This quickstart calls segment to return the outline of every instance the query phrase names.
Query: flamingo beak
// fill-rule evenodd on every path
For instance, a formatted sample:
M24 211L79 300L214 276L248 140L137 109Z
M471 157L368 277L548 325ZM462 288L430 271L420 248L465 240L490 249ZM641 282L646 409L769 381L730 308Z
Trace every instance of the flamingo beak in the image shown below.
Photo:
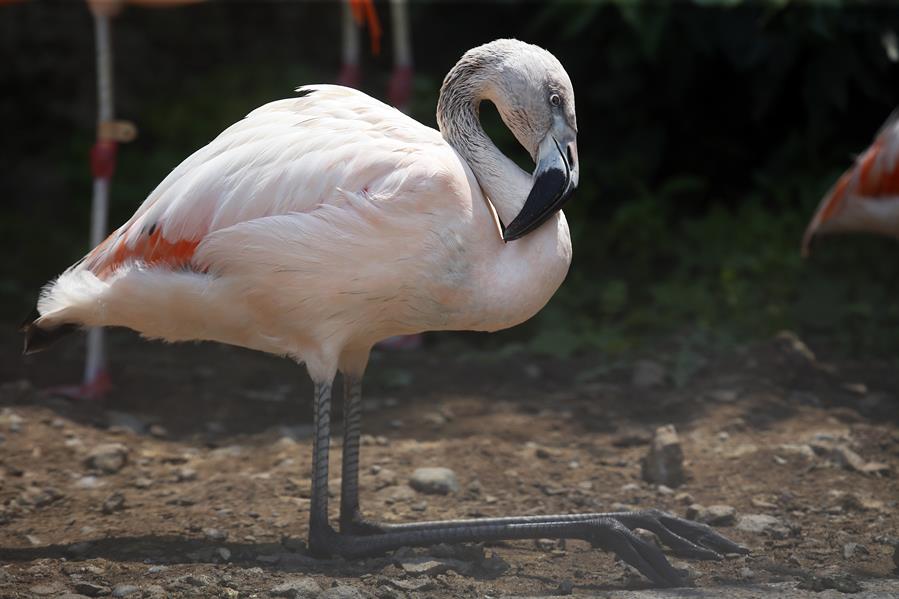
M503 231L503 239L507 242L520 238L540 226L562 207L577 186L579 177L579 165L577 155L576 134L568 125L552 129L562 129L557 133L552 130L538 146L536 168L533 174L533 185L524 205L519 213Z

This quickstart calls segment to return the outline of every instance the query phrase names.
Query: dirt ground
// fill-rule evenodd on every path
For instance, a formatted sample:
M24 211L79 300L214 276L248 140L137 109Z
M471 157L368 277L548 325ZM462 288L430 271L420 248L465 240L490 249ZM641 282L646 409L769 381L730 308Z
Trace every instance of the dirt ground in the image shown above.
M718 355L705 355L703 367L676 385L672 353L660 344L646 362L600 363L595 356L562 361L474 350L471 344L451 335L431 339L423 351L376 354L367 380L361 481L364 513L388 521L658 507L679 515L705 511L691 504L732 506L736 515L718 507L723 533L751 548L752 555L711 562L673 561L689 572L698 588L772 588L777 597L829 588L823 595L894 588L899 548L899 376L893 363L817 360L800 341L787 335ZM115 390L103 401L75 402L49 396L42 389L79 379L83 339L65 341L48 353L21 358L19 340L12 332L0 339L0 596L240 597L315 596L302 589L328 588L327 597L483 597L568 594L611 596L650 585L609 555L576 541L507 542L475 547L404 550L383 558L354 561L312 559L304 552L309 501L311 390L304 371L287 361L215 344L168 346L115 330L109 339ZM670 423L678 429L689 478L673 490L642 481L640 464L656 427ZM461 490L450 495L423 495L406 484L416 467L441 465L455 471ZM105 463L88 460L99 445L116 443ZM332 459L339 459L339 410ZM766 523L760 532L745 530L753 520Z

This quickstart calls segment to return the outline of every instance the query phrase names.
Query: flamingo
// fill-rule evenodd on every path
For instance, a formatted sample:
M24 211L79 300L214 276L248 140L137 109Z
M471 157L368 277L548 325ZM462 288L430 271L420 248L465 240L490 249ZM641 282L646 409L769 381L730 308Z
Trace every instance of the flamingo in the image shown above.
M813 237L820 234L858 231L899 237L899 110L895 110L887 120L876 136L871 146L857 158L854 165L842 175L821 201L804 235L802 247L803 255L808 255Z
M631 532L637 527L650 531L683 556L711 559L746 550L707 527L656 510L383 524L362 517L358 494L361 382L372 345L387 336L433 330L499 330L524 322L542 308L564 280L572 257L569 229L561 208L579 183L574 92L566 71L552 54L537 46L506 38L467 51L444 79L437 107L439 132L356 90L334 85L300 86L297 96L263 105L226 130L170 173L125 224L44 289L37 305L38 316L26 326L25 352L37 351L65 333L82 326L124 326L165 341L213 340L289 357L306 367L314 384L312 481L308 541L312 555L354 558L384 553L405 546L550 537L582 539L618 555L660 586L684 582L660 549ZM338 371L343 377L345 414L339 528L333 528L327 519L331 390ZM499 151L481 128L478 114L480 101L493 101L505 123L537 164L531 176Z

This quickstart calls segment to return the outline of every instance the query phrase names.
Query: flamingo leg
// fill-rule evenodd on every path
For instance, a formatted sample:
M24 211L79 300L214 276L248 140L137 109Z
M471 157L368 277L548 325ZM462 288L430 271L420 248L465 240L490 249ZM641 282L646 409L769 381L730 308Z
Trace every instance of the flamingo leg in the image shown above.
M698 559L720 559L722 553L747 553L746 549L722 536L706 525L681 519L657 510L634 512L595 513L451 520L401 524L374 523L364 519L359 508L358 489L359 443L361 416L361 381L347 377L345 384L345 418L340 521L340 533L329 526L327 519L327 484L330 386L316 386L316 402L314 411L313 484L309 547L315 555L338 555L349 558L368 557L407 546L429 546L434 544L541 538L572 538L588 541L594 546L614 553L658 585L675 586L684 582L679 572L672 567L660 549L635 535L631 530L638 528L649 530L678 555Z
M359 455L361 424L361 379L344 375L344 428L340 516L340 532L360 535L382 532L382 528L364 519L359 508Z

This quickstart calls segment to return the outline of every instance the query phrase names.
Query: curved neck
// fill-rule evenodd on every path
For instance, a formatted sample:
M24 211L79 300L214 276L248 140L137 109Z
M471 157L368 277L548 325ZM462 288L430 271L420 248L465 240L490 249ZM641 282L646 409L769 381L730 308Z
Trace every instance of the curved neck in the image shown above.
M444 139L458 152L471 168L485 194L504 224L509 224L520 211L528 196L532 184L531 177L501 152L483 130L479 118L479 106L481 101L491 99L491 84L482 66L470 65L460 62L449 73L443 83L437 108L437 122Z

